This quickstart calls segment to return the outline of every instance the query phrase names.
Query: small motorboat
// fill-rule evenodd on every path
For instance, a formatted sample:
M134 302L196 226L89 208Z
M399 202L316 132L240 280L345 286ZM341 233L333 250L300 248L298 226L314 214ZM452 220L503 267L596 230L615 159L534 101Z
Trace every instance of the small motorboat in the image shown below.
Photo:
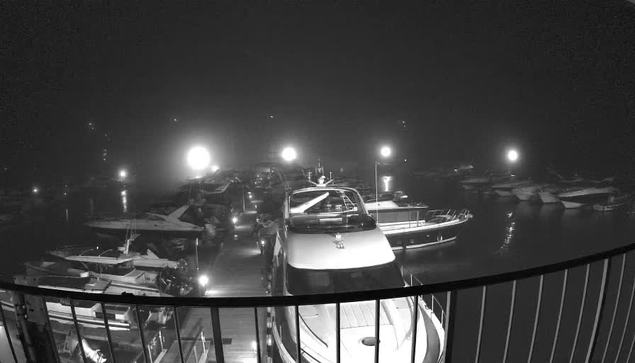
M597 203L593 205L593 210L604 212L614 211L615 210L628 207L633 201L633 194L628 193L630 194L611 195L607 198L609 199L605 202Z
M565 208L569 209L576 208L580 208L587 205L592 205L604 200L611 194L617 192L616 188L610 187L597 188L595 187L583 187L558 193L558 197Z

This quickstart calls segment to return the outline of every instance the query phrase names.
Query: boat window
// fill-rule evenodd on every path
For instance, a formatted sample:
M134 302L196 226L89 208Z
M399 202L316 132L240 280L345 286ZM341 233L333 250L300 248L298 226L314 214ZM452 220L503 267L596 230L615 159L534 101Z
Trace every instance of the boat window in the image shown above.
M199 208L191 207L190 207L178 218L180 221L197 225L202 225L203 221L203 214Z
M299 269L287 264L287 290L293 295L299 295L346 292L398 288L405 286L405 285L399 266L394 262L382 265L355 269L335 270L323 270Z

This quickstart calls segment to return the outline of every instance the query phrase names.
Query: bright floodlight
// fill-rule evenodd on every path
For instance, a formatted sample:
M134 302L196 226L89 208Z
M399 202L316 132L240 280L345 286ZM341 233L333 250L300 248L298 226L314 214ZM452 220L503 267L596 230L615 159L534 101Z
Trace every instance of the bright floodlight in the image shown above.
M217 172L219 170L219 166L217 165L213 165L211 168L212 172Z
M35 186L32 190L32 191L34 194L38 194L39 193L39 189L36 187Z
M210 155L208 151L204 147L198 146L193 148L188 152L187 159L188 163L192 169L197 170L202 170L208 167L210 160Z
M390 147L386 146L383 146L380 150L380 152L381 156L385 158L390 156L392 151Z
M296 150L291 147L288 147L284 148L281 155L284 160L288 162L290 162L296 159L297 155Z
M119 171L119 176L121 179L125 179L127 176L127 171L123 169Z
M205 275L201 275L200 277L199 275L198 281L200 286L205 287L209 282L209 278Z
M509 150L507 154L507 159L511 162L515 162L517 161L519 156L517 151L515 150Z

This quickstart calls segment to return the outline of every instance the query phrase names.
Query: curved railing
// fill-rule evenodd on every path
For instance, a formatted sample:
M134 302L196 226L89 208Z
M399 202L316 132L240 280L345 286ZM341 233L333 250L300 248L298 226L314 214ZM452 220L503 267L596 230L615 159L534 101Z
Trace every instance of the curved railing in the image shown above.
M549 362L598 361L624 362L629 360L635 343L635 328L629 323L635 290L635 261L631 264L627 257L635 248L635 243L618 248L562 262L499 274L446 282L408 286L404 288L317 295L293 296L194 298L102 295L47 289L1 282L0 287L4 292L0 340L1 362L9 357L16 361L65 361L83 355L86 362L96 361L96 349L107 362L148 361L200 362L213 352L217 362L244 361L265 362L272 351L270 307L297 307L304 305L336 304L335 321L340 322L340 306L351 302L383 300L409 296L426 302L442 321L446 336L443 360L447 362L456 361ZM423 338L409 336L412 353ZM129 320L129 326L118 326L117 313ZM338 347L334 361L347 360ZM375 315L375 332L379 338L379 315ZM83 315L93 313L95 318L89 322ZM91 343L77 344L84 339ZM375 352L381 350L381 340ZM2 350L3 344L11 348ZM415 361L411 353L409 361Z

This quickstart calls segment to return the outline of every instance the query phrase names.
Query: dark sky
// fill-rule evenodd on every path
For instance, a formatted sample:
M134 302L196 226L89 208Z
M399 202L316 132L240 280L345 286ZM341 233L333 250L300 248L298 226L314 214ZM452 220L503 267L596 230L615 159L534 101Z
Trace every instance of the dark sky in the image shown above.
M635 85L635 8L624 1L384 1L372 2L287 1L211 2L147 2L143 5L104 5L100 2L58 5L5 2L0 6L0 80L0 165L7 167L4 179L32 181L86 172L111 174L122 164L145 176L167 175L178 180L187 170L182 164L187 147L197 142L207 145L218 163L226 165L263 159L269 149L295 143L307 164L318 156L339 161L368 162L380 142L392 142L399 157L408 157L414 169L428 167L443 161L472 161L483 166L500 159L501 152L510 145L518 146L529 164L555 163L563 168L634 169ZM104 147L108 151L106 164L101 160ZM407 132L402 129L400 120L407 120Z

